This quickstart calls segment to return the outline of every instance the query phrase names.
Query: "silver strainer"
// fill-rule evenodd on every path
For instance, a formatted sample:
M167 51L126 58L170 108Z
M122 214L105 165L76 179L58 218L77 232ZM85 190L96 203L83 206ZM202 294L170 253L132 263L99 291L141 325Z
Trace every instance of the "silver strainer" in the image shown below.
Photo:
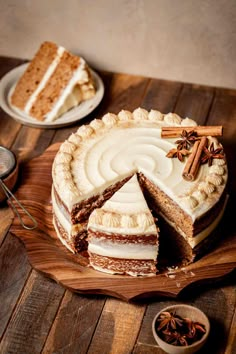
M37 226L37 222L34 218L25 208L9 189L3 181L3 179L10 175L11 172L15 169L16 165L16 157L11 151L4 147L0 146L0 185L7 198L10 205L19 219L21 224L25 229L32 230L36 228ZM11 199L12 198L13 198L18 206L29 218L33 223L33 225L31 226L26 225L23 221L17 209Z

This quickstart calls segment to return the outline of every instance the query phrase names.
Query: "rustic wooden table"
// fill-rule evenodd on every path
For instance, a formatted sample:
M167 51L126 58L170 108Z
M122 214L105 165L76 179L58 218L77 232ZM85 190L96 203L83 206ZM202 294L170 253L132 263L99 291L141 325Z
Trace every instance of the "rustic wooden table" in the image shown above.
M163 353L154 340L151 330L151 324L156 312L167 305L181 302L197 306L209 316L212 328L208 343L200 353L218 354L223 353L236 353L236 313L235 309L236 297L234 278L235 272L217 281L200 284L183 292L177 300L161 298L154 298L136 303L127 303L117 299L100 295L81 295L73 293L30 267L24 245L9 232L13 216L11 210L4 204L0 209L0 353L91 353L119 353ZM223 139L230 169L230 200L229 209L236 204L236 170L234 156L236 149L236 91L232 90L159 80L124 74L101 73L106 89L104 99L98 108L83 121L63 129L39 129L22 126L0 110L0 144L13 150L22 162L41 154L52 143L64 140L82 124L109 111L116 113L121 109L132 110L140 106L148 109L155 108L166 113L173 111L184 117L192 117L200 124L214 125L219 124L224 125L225 131ZM17 59L0 57L0 77L24 61ZM236 235L234 219L225 226L225 232Z

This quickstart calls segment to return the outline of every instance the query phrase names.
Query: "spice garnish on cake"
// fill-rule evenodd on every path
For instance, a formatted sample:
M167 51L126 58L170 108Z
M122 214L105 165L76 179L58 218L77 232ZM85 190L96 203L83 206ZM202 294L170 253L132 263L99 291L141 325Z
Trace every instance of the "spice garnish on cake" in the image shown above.
M162 133L162 137L172 137L176 136L176 134L180 133L180 138L182 138L178 140L174 143L178 144L176 149L172 149L168 152L166 156L170 158L177 157L181 161L183 161L185 155L190 155L185 166L182 176L185 179L189 181L193 181L197 176L200 165L208 161L208 165L211 166L213 159L224 159L225 157L222 147L214 148L214 143L212 143L208 149L208 139L206 135L211 134L211 136L220 136L223 134L223 130L222 126L216 126L214 127L197 127L192 130L188 131L184 129L181 133L178 128L173 127L172 130L163 128Z

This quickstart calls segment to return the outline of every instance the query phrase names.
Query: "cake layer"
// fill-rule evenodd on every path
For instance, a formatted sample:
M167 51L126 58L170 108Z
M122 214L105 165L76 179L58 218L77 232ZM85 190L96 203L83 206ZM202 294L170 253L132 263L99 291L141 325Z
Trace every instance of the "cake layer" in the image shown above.
M128 177L123 177L120 181L112 183L109 187L104 190L102 194L95 195L86 200L81 202L74 205L70 215L71 215L72 224L73 223L82 222L83 220L87 220L88 217L95 208L97 208L101 207L106 200L107 200L122 186L131 178L130 174Z
M56 229L58 236L66 246L68 248L73 252L77 252L82 250L87 249L87 222L82 223L80 224L72 225L65 216L62 209L57 203L55 196L54 190L52 187L52 202L54 217L54 225Z
M22 110L24 110L28 101L33 94L38 88L41 82L45 76L49 68L57 57L58 55L58 48L56 44L49 42L44 42L41 46L33 59L28 66L24 74L20 79L17 84L11 97L12 104ZM40 63L40 65L37 64Z
M90 253L90 263L94 269L104 272L112 274L125 274L133 276L151 276L156 275L157 270L156 269L156 265L155 261L148 260L126 259L121 259L113 258L102 256L96 254Z
M99 231L95 231L88 226L89 237L92 241L94 239L101 240L105 240L109 241L118 242L122 244L134 244L132 243L156 245L157 243L157 228L155 234L134 234L130 233L124 234L112 233L114 232L107 233Z
M217 202L213 207L200 217L193 222L190 216L176 203L158 187L151 182L147 177L140 173L139 176L139 180L142 187L147 201L151 209L155 210L156 214L159 214L167 220L171 225L175 225L176 229L186 238L191 238L197 236L203 230L213 223L221 211L224 207L225 199L225 193L222 194ZM216 190L214 185L210 186ZM199 193L205 193L204 191Z
M61 241L68 249L74 253L80 251L87 250L88 245L87 240L87 224L81 225L78 231L72 235L67 232L60 222L58 218L54 215L53 220L53 224L58 236Z
M219 204L217 209L218 213L216 213L217 216L213 217L209 217L210 220L214 220L210 223L211 224L207 223L207 226L203 227L199 224L199 229L202 230L194 235L194 237L189 237L178 227L176 222L171 222L168 218L164 217L160 212L159 214L160 216L165 219L165 221L181 235L188 243L193 250L196 246L197 246L209 236L210 236L215 229L216 229L222 218L228 201L228 194ZM214 216L214 212L213 215Z
M157 258L158 248L157 242L154 244L150 244L143 242L130 243L124 243L119 241L109 240L103 238L99 238L93 237L89 234L88 241L88 251L98 255L110 257L114 258L129 259L139 259L148 260L153 259L155 262ZM157 234L155 239L157 240Z

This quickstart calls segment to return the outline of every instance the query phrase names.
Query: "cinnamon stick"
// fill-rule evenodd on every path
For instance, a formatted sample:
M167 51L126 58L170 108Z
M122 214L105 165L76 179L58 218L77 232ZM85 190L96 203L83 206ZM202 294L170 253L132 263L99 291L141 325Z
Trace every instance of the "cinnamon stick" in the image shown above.
M192 131L196 132L197 136L222 136L223 132L223 127L221 126L196 126L192 127L162 127L161 137L164 138L170 138L179 137L183 131L184 130L188 132Z
M195 141L191 154L188 159L186 164L182 175L184 179L188 181L192 181L195 179L198 172L200 166L201 156L202 152L204 148L207 144L207 139L204 135L200 140Z

